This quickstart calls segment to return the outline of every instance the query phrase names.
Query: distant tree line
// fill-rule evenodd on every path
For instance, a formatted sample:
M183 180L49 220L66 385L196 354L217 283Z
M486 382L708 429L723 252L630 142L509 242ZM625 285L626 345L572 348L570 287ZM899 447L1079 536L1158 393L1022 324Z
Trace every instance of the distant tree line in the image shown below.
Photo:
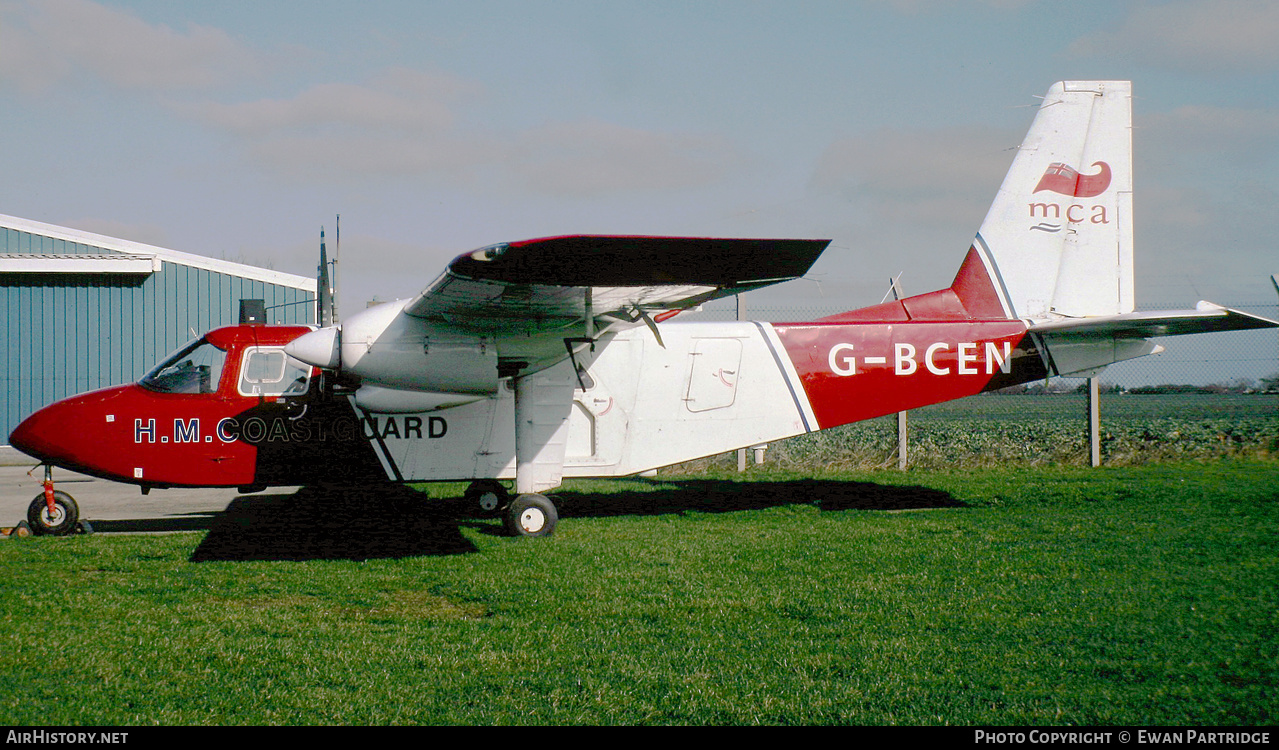
M1279 394L1279 371L1258 381L1250 378L1237 378L1227 382L1204 385L1176 384L1164 384L1124 388L1117 384L1105 381L1099 382L1099 392L1103 394L1131 394L1138 395L1161 394ZM1089 391L1087 381L1076 384L1073 380L1056 379L1013 386L995 391L999 395L1042 395L1085 394Z

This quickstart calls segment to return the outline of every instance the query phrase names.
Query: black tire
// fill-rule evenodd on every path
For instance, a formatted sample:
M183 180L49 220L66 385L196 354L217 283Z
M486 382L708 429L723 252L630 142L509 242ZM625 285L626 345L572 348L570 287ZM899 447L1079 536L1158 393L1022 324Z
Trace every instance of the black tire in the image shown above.
M49 535L62 536L74 533L79 519L79 510L76 501L67 493L55 490L53 494L54 498L54 510L51 515L43 492L37 495L29 506L27 520L33 532L37 535Z
M552 535L558 521L558 513L554 504L545 496L538 494L519 495L507 508L504 517L504 523L508 534L515 537L540 537Z
M497 516L509 503L511 499L510 493L499 481L490 479L483 479L472 482L464 492L463 499L468 512L474 512L479 518L492 518Z

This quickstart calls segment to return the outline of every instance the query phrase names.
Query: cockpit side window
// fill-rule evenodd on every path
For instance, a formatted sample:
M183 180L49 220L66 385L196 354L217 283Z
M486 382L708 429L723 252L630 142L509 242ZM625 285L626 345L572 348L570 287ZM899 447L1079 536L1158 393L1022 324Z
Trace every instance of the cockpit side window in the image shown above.
M192 394L207 394L216 392L221 378L226 357L225 351L202 339L198 339L188 344L166 359L143 378L139 384L152 390L167 393Z
M304 395L308 390L310 371L308 366L286 355L282 348L253 347L246 349L243 359L238 386L239 394L246 396L285 396Z

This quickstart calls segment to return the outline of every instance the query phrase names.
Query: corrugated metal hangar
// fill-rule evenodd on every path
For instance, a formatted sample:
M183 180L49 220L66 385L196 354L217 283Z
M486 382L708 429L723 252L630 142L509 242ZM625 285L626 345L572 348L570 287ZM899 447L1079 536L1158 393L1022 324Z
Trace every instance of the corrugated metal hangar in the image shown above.
M53 401L93 389L137 380L172 350L209 329L238 322L240 299L264 299L269 323L312 323L315 316L316 279L200 256L8 216L0 215L0 312L4 317L0 338L0 445L23 418Z

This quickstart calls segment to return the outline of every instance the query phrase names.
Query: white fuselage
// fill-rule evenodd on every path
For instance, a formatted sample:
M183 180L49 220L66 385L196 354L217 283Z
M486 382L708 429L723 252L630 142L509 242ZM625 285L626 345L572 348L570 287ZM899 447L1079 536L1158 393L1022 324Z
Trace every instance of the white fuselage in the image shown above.
M581 387L575 386L567 426L563 476L622 476L807 432L813 422L809 405L795 374L768 324L732 323L686 323L662 327L663 348L646 328L627 329L603 341ZM515 400L512 390L503 386L495 395L460 406L415 415L367 413L376 451L389 477L408 481L484 478L510 479L516 477ZM530 378L557 380L572 376L572 365L568 360ZM434 431L409 433L396 423L410 417L434 426Z

